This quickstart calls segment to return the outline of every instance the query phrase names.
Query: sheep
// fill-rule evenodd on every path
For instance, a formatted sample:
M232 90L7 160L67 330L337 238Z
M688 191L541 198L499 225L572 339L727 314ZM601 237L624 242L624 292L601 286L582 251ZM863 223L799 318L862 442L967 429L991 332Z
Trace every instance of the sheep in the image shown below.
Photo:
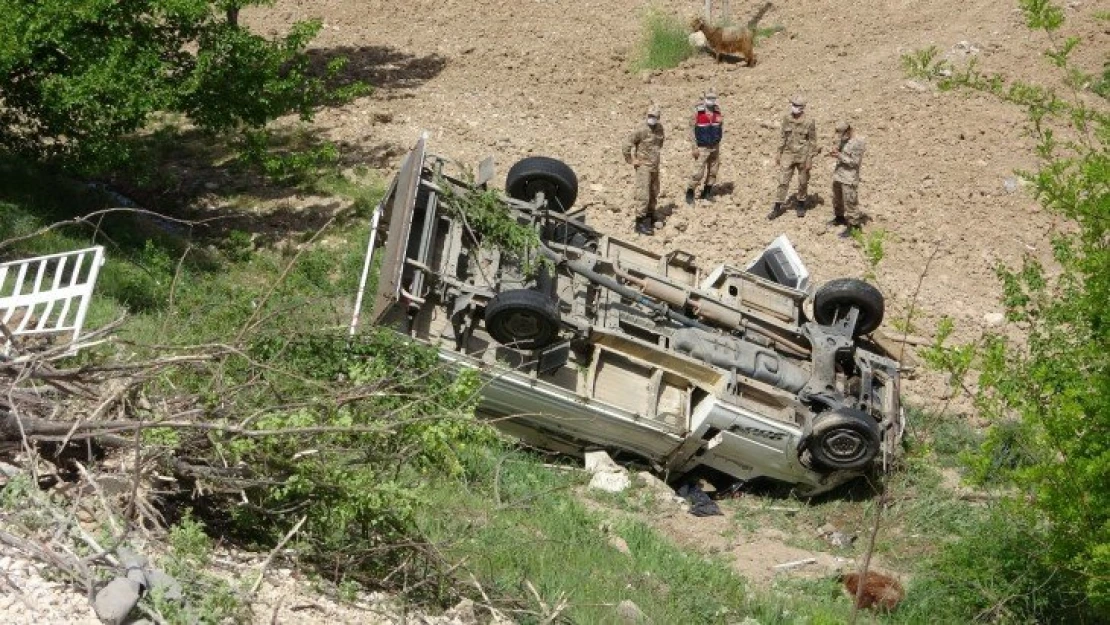
M876 607L888 611L892 610L901 602L905 595L902 585L893 577L872 571L868 571L864 581L862 591L860 591L860 582L861 576L857 573L850 573L839 576L841 581L859 608L867 608Z
M713 52L717 62L721 61L722 55L740 55L744 57L749 67L756 65L756 56L753 51L753 32L751 28L734 26L722 27L710 26L700 17L692 20L691 27L694 32L700 32L705 36L709 49Z

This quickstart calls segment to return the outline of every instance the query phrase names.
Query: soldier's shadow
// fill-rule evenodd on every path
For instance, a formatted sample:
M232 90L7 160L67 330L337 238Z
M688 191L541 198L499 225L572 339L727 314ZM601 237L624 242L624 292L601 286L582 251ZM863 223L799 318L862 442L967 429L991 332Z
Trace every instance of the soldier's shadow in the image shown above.
M671 217L675 212L678 207L675 202L671 201L656 208L656 215L664 219L665 220Z
M808 211L816 208L820 206L824 206L826 203L824 196L818 193L810 193L804 205L804 210Z
M716 184L713 188L713 195L727 196L733 194L735 190L735 183L731 181L727 181Z

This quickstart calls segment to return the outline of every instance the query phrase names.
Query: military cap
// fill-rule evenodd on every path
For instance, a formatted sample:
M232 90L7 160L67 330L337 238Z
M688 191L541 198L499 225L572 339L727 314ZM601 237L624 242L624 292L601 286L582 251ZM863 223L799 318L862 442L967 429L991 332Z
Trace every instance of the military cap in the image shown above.
M709 87L704 93L704 98L709 99L715 99L718 97L716 89L713 87Z
M661 117L661 110L659 106L655 104L652 104L648 106L646 114L648 116L657 117Z
M796 94L790 99L790 103L795 106L802 107L806 107L806 101L804 96L800 94Z
M835 128L835 132L841 133L851 128L850 122L846 121L840 121Z

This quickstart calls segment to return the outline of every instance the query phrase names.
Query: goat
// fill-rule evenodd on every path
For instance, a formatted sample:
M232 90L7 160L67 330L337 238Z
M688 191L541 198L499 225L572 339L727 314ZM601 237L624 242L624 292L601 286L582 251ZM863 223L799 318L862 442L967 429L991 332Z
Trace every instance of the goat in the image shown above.
M887 611L893 610L904 598L904 589L896 578L868 570L860 591L860 581L861 577L859 573L850 573L839 576L841 581L859 608L877 607Z
M694 32L700 31L705 37L709 48L713 53L717 62L721 61L722 55L740 55L744 57L749 67L756 65L756 56L753 51L753 42L754 34L752 28L731 26L723 27L711 26L699 17L692 20L691 27Z

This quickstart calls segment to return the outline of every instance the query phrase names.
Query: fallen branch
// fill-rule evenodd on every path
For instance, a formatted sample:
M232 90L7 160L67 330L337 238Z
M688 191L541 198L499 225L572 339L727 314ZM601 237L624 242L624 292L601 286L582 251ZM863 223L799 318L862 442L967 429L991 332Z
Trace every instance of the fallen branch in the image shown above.
M285 534L277 544L270 552L261 566L255 581L250 589L249 594L252 598L256 594L262 583L267 569L275 556L300 529L307 519L307 514L299 520L289 532Z

